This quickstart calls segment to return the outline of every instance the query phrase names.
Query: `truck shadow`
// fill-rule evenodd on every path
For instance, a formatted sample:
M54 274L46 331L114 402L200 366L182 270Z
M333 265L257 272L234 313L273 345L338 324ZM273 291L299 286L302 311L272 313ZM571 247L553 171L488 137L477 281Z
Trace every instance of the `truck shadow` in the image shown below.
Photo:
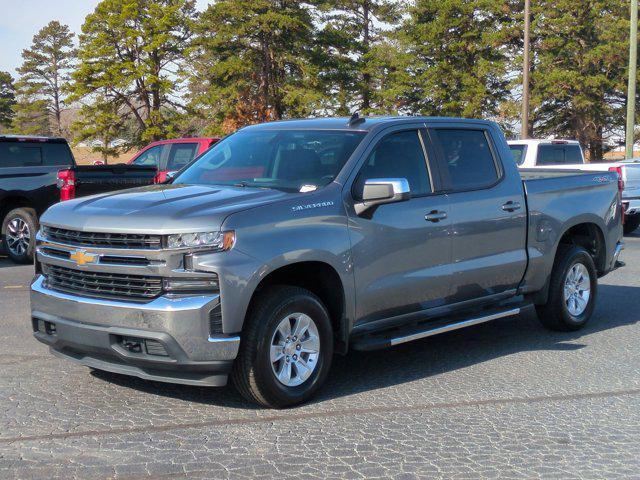
M538 321L535 313L500 320L402 345L391 349L371 352L350 352L346 357L336 356L326 385L312 403L317 403L355 394L389 387L441 374L517 353L529 351L569 351L589 348L588 342L580 342L581 338L596 333L640 322L640 310L633 308L633 298L640 298L640 287L605 285L599 285L599 302L596 312L586 328L578 332L554 332L546 330ZM94 376L113 383L147 393L171 397L186 401L223 406L227 408L252 409L258 408L246 401L232 388L212 389L172 385L146 381L111 373L94 371Z

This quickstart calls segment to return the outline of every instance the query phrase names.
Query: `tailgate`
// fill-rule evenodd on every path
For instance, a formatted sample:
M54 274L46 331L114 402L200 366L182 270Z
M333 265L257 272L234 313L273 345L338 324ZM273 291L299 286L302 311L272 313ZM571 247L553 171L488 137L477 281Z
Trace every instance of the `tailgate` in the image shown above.
M76 188L76 197L80 197L95 194L149 185L154 184L154 179L157 173L157 168L153 166L144 166L121 164L115 165L83 166L77 166L74 168Z

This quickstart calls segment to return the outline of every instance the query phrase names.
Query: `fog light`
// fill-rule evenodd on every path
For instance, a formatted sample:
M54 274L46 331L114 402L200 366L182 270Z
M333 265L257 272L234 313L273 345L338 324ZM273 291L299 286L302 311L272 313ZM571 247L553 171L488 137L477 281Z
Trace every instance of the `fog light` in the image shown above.
M219 284L217 274L216 276L201 278L168 278L164 279L164 290L171 293L202 292L219 291Z

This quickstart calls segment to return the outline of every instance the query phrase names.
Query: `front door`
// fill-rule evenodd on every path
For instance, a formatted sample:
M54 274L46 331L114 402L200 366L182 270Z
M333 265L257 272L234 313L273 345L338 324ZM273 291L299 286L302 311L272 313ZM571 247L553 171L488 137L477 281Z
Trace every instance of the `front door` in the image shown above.
M426 156L424 133L417 128L389 133L377 141L368 152L351 190L354 202L358 201L366 179L403 178L408 181L411 191L411 200L398 203L383 205L364 216L358 216L352 210L349 221L356 290L356 326L443 305L450 291L451 251L449 208L447 195L436 195L435 177L430 171Z

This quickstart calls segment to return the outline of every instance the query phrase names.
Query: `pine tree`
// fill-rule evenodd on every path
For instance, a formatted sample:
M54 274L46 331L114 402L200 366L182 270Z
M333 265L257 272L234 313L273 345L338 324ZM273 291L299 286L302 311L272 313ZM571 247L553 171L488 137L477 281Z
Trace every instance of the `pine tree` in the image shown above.
M0 71L0 127L5 127L7 128L11 126L13 115L13 107L15 103L15 89L12 76L8 72Z
M25 130L34 126L30 124L35 115L40 119L43 109L49 112L53 122L53 132L58 135L64 134L61 122L61 116L65 106L65 96L64 89L68 82L70 70L73 66L74 56L73 35L67 26L55 21L51 21L34 36L31 47L22 51L23 63L17 70L20 75L16 88L25 102L17 104L16 123L15 128ZM34 100L38 105L30 105ZM43 122L38 128L44 127Z
M16 101L13 107L13 115L10 132L21 135L29 135L50 136L58 133L52 130L51 114L49 108L49 104L46 100L18 88L16 92Z
M533 23L535 60L532 78L532 100L535 136L546 136L551 135L578 139L587 151L590 161L602 159L605 136L615 133L614 129L624 123L623 116L626 87L628 52L628 4L614 0L600 0L578 3L567 0L545 0L533 3L534 19Z
M321 99L317 79L318 71L313 59L313 26L311 10L308 6L294 0L219 0L208 7L198 20L198 38L193 59L194 70L190 83L192 97L191 108L215 122L206 129L210 133L229 132L247 124L292 117L306 116L312 113Z
M319 35L319 40L322 46L323 79L328 86L328 93L337 99L337 111L341 114L347 114L354 108L365 114L372 112L372 98L377 85L374 68L375 58L371 53L373 48L380 43L384 33L381 27L381 22L392 23L398 21L402 12L402 5L396 0L324 0L319 3L319 8L322 13L323 28Z
M431 0L418 0L409 9L407 17L385 45L377 50L378 60L376 66L392 77L387 88L390 92L382 92L381 102L401 112L464 117L496 117L500 103L510 94L510 84L508 76L509 59L513 57L517 33L513 1L509 0L442 0L435 2Z
M136 126L130 143L136 146L175 134L173 111L181 108L179 95L182 84L185 53L191 42L193 21L196 13L194 0L102 0L93 13L88 15L83 26L78 53L79 64L73 75L72 91L74 100L84 100L85 104L97 103L89 110L85 109L86 119L99 117L104 121L110 118L115 120L104 128L124 128L120 118L116 119L109 104L122 105L117 116L124 116L124 124ZM76 124L76 131L82 126Z
M92 142L92 151L100 153L103 161L108 164L108 158L119 156L126 147L126 143L118 144L113 142L122 139L123 133L127 128L128 117L122 113L126 110L124 103L116 98L110 98L106 89L102 94L98 93L92 97L92 102L81 107L77 120L71 125L74 133L74 143L86 141Z

